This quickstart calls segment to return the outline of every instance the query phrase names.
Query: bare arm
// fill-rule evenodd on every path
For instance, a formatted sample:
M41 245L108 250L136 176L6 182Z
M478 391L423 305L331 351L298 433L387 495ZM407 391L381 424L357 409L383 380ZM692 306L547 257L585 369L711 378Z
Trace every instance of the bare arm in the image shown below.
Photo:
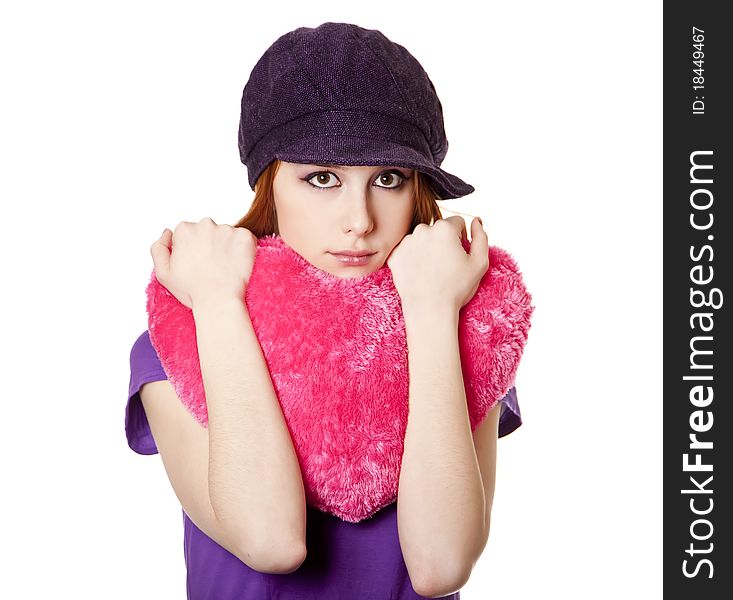
M249 538L252 543L243 545L245 553L256 552L272 556L291 556L298 565L305 557L306 508L302 476L292 441L280 407L260 345L255 333L244 300L239 298L217 297L192 304L202 376L207 401L209 442L209 494L215 517L240 540Z
M493 499L493 471L486 467L487 475L491 474L491 481L483 482L470 427L460 361L458 337L458 312L427 308L405 313L410 380L409 389L409 412L399 484L397 508L400 543L413 585L422 596L437 597L451 593L463 586L486 543L488 532L488 517ZM498 408L486 418L497 428ZM485 490L492 496L486 499Z

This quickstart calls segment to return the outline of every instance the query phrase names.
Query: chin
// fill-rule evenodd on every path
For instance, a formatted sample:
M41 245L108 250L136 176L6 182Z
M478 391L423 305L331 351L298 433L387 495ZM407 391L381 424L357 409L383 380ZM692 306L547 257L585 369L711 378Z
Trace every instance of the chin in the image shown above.
M344 267L335 271L329 271L335 276L343 279L358 278L364 277L378 270L368 266L363 266L361 267Z

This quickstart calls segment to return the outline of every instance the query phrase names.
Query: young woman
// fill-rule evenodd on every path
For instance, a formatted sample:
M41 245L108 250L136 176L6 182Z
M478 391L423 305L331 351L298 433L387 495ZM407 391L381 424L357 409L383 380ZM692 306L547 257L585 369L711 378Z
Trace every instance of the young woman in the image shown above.
M468 419L457 336L459 310L472 298L488 268L488 239L478 219L471 221L471 249L467 255L460 241L468 235L461 217L442 218L436 201L473 192L472 186L438 168L447 150L440 103L426 73L404 48L390 41L379 32L344 23L326 23L316 28L300 28L279 38L256 65L244 90L239 136L240 155L255 194L250 210L235 226L219 225L210 219L166 229L151 249L157 279L182 303L192 308L209 418L205 429L185 408L167 379L146 330L133 345L126 422L129 447L142 454L159 453L183 511L188 597L193 599L304 598L395 599L443 597L457 598L487 542L495 482L496 440L522 424L513 387L472 433ZM409 353L410 404L397 501L357 524L306 506L302 477L293 444L242 294L252 270L259 237L276 235L315 267L339 277L361 277L388 265L402 304Z

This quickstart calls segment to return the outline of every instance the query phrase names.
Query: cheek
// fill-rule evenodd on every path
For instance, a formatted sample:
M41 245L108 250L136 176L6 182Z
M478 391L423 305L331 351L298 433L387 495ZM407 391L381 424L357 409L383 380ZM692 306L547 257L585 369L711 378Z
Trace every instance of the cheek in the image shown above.
M305 243L309 244L323 240L329 237L323 233L328 233L329 222L306 202L285 203L282 209L284 214L278 213L278 219L280 230L286 232L293 241L297 240L299 244Z
M415 202L409 197L401 206L400 215L400 219L402 227L408 227L411 223L414 216L415 208Z

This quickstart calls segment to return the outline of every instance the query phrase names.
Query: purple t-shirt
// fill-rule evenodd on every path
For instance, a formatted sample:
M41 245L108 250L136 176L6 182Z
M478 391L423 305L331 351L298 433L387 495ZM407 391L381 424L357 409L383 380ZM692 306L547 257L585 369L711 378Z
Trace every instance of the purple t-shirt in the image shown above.
M189 600L237 600L287 598L291 600L336 600L346 598L353 600L406 600L423 599L413 589L399 544L395 501L369 518L357 523L343 521L337 517L307 506L306 535L307 556L296 572L285 574L271 574L255 571L198 529L183 510L184 540L184 555L187 568L187 596ZM143 384L168 378L145 330L134 343L130 356L131 372L125 418L126 435L130 448L139 454L150 455L158 452L138 393ZM522 424L515 388L511 388L503 399L499 427L499 438L509 434ZM459 600L461 592L444 597Z

